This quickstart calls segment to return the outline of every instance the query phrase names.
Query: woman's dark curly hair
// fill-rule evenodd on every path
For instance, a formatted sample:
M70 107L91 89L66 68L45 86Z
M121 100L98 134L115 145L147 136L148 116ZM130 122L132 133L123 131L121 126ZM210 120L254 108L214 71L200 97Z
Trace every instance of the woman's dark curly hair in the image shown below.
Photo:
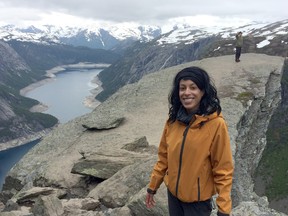
M204 70L198 67L191 67L185 68L179 72L175 77L173 82L173 86L168 98L170 106L169 111L169 121L173 123L176 119L178 111L182 105L180 101L179 94L179 86L180 80L191 80L197 85L200 90L204 91L204 94L200 102L199 110L198 110L197 114L203 115L207 115L213 113L217 110L218 116L221 111L220 101L217 95L217 91L214 85L210 80L208 73Z

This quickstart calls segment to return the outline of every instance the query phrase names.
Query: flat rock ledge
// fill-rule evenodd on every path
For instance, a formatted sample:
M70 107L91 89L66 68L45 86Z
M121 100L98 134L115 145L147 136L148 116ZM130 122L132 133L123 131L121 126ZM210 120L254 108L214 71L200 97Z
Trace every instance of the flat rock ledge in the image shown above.
M168 216L167 199L167 189L163 183L159 189L155 197L157 205L151 209L147 209L145 205L146 189L148 185L151 172L157 159L157 149L168 111L167 97L174 75L181 69L188 66L200 66L207 70L212 76L219 91L224 116L227 121L231 140L231 144L236 167L235 174L235 185L232 196L235 201L231 216L285 216L286 214L270 209L267 197L259 197L253 191L253 182L251 176L251 165L256 166L259 160L259 153L265 146L265 134L269 117L280 101L281 93L280 82L284 59L280 57L276 57L259 54L242 54L241 62L237 64L233 61L234 56L224 56L192 62L163 70L143 77L139 82L125 86L90 113L59 126L46 136L17 163L9 173L3 186L3 190L0 194L0 216L48 216L52 215L67 216L162 216ZM211 215L216 216L216 208ZM240 159L244 156L245 160Z

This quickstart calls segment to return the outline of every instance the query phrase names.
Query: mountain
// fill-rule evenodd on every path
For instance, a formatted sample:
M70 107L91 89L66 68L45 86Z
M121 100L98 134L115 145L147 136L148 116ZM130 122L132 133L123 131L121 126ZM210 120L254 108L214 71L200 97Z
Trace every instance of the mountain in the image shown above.
M144 43L134 43L123 55L121 59L100 73L99 77L102 83L103 91L95 98L101 101L105 100L120 88L126 84L138 81L143 75L157 71L161 69L179 64L204 58L211 57L234 54L235 33L242 30L244 38L244 44L242 49L242 53L264 53L270 55L287 56L288 44L288 20L268 24L254 23L249 24L235 28L231 27L219 28L211 28L184 26L175 26L173 30L154 39L154 40Z
M143 41L148 41L160 35L162 30L157 26L117 25L102 27L93 26L84 28L85 27L71 27L67 26L63 27L58 27L49 25L45 25L37 27L33 26L23 27L19 27L12 25L0 26L0 39L1 39L7 42L13 40L25 42L33 42L46 44L53 43L64 44L76 46L83 46L93 48L99 48L109 50L124 46L138 40Z
M40 132L47 128L50 128L57 123L57 119L54 117L46 114L36 113L32 113L27 110L38 103L37 101L27 98L21 97L18 90L17 92L17 87L23 87L26 85L35 81L32 76L33 73L30 67L18 53L6 43L0 41L0 58L2 61L0 67L0 112L0 120L1 124L0 131L0 142L6 142L18 138L26 137L35 132Z
M103 63L110 64L118 59L119 55L107 50L95 49L84 47L77 47L61 44L47 44L28 42L23 42L15 40L6 42L0 41L0 117L0 149L11 147L10 142L22 143L35 137L41 136L58 123L58 120L54 117L45 113L29 112L30 108L39 103L38 101L21 96L19 92L23 88L33 83L46 78L46 71L60 65L64 65L75 64L81 62Z

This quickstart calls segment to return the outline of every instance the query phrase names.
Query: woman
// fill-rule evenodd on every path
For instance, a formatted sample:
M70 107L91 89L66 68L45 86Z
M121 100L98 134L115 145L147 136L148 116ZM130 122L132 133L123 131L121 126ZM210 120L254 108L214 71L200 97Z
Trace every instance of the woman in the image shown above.
M158 160L154 167L146 197L146 205L148 209L155 205L154 195L161 184L164 180L168 190L168 203L170 216L209 216L212 210L211 199L213 195L218 194L216 201L218 208L218 216L225 216L230 214L232 206L231 198L230 194L232 185L233 163L228 132L226 124L221 113L221 108L219 99L215 88L210 81L210 78L206 71L197 67L190 67L182 70L174 77L173 88L169 96L170 109L169 110L169 117L165 125L158 151Z

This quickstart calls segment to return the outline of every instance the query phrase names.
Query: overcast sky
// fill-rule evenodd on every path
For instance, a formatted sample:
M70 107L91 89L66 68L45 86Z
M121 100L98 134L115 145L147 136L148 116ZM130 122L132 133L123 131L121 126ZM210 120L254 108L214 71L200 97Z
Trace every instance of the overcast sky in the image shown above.
M195 22L211 22L211 19L221 22L221 20L229 20L233 22L235 18L261 21L275 21L288 19L288 0L282 0L212 0L100 0L8 0L1 0L0 5L0 24L14 24L18 25L29 24L40 24L79 25L83 23L90 23L94 22L101 23L112 23L133 22L141 24L160 25L174 18L192 16L196 17Z

